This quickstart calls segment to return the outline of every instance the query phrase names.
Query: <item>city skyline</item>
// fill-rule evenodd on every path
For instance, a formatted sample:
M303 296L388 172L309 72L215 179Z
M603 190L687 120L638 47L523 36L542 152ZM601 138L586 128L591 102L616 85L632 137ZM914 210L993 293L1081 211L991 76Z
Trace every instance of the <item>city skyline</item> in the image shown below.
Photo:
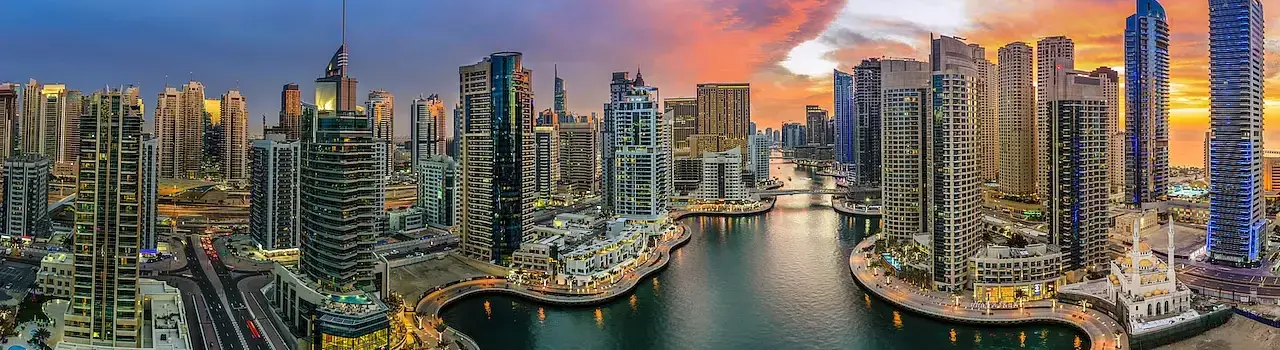
M408 3L365 4L351 11L352 18L380 16L378 24L351 29L349 35L360 43L360 60L377 63L356 69L368 88L384 89L403 96L439 93L444 101L457 101L450 68L474 61L494 51L517 50L527 55L529 67L547 77L535 80L535 108L550 108L554 103L552 72L558 70L570 94L568 110L581 113L598 112L608 95L600 89L609 72L641 67L669 97L693 96L696 82L756 82L753 112L761 128L804 119L803 105L816 104L831 111L831 68L849 71L863 58L879 56L925 58L929 32L954 34L991 49L1015 41L1032 42L1046 36L1065 35L1078 42L1077 67L1123 67L1122 31L1124 17L1133 11L1133 0L1104 0L1075 3L1059 0L1027 2L997 1L977 7L960 0L908 0L893 8L866 6L869 0L798 2L779 7L738 0L680 7L684 13L670 14L664 1L620 4L629 11L604 11L615 5L572 1L553 2L537 9L549 16L527 16L510 23L444 18L446 11L414 11L419 5ZM249 102L250 134L261 131L261 114L273 125L278 114L279 85L291 82L303 84L316 68L300 63L331 50L325 40L337 34L331 16L322 16L328 5L277 2L260 4L232 3L197 7L181 4L154 4L155 12L123 14L114 20L93 15L100 5L67 6L54 3L26 3L13 7L22 15L0 27L11 30L41 23L69 23L56 29L13 40L15 50L35 49L49 40L64 40L119 54L94 57L122 57L109 62L60 50L85 46L69 45L47 48L50 59L23 54L0 58L0 65L24 68L0 73L0 81L24 82L30 77L90 92L105 83L138 82L147 101L165 85L179 86L191 76L219 92L239 86ZM1197 1L1166 4L1174 44L1171 48L1171 164L1200 165L1202 133L1208 128L1207 8ZM122 27L126 35L142 39L187 36L195 40L171 41L179 49L160 51L101 47L78 36L90 27ZM408 136L408 98L398 102L395 129ZM715 42L731 35L749 36L759 43L732 48ZM640 31L639 45L614 43L603 38ZM232 12L253 14L273 21L221 21ZM427 26L408 26L420 17L402 16L398 13L428 13ZM505 37L493 34L519 25L535 29ZM198 24L215 20L228 24L185 27L170 25L185 20ZM526 8L490 6L483 10L498 12L531 10ZM1072 16L1048 14L1064 6L1073 7ZM1267 53L1269 66L1276 66L1275 47ZM1071 21L1075 15L1112 21ZM719 55L737 55L744 60L716 60ZM1270 131L1266 138L1280 140L1280 132ZM1266 0L1263 6L1280 5L1280 0ZM487 26L492 29L475 31L461 29ZM462 3L443 3L444 10ZM441 53L431 47L452 47ZM1268 85L1278 81L1269 72ZM647 16L661 21L636 21ZM115 69L97 69L109 64Z

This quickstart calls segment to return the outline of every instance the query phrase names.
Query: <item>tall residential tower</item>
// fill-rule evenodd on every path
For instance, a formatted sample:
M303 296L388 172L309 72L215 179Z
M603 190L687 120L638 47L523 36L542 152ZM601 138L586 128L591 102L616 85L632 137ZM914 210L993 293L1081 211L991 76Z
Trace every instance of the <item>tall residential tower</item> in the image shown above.
M1209 260L1217 264L1247 267L1260 267L1267 234L1266 204L1263 195L1262 173L1264 86L1264 21L1262 3L1257 0L1210 0L1209 4L1210 16L1210 116L1211 138L1209 144L1210 211L1206 243Z
M1164 8L1155 0L1137 0L1137 12L1127 18L1125 33L1125 137L1125 170L1126 204L1138 207L1167 198L1169 171L1168 97L1169 93L1170 36Z

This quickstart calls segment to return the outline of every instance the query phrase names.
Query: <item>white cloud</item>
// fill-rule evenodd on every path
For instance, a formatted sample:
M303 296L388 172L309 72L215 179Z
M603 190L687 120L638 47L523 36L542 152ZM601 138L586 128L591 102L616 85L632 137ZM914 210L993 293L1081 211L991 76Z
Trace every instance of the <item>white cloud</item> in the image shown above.
M870 38L897 41L913 46L922 40L917 32L922 28L941 34L949 34L958 32L971 24L967 19L964 0L892 0L892 4L886 4L885 0L849 0L845 7L818 37L800 44L790 50L786 59L778 64L794 74L812 76L827 76L840 64L824 57L840 48L823 42L824 36L831 36L841 32L852 32Z

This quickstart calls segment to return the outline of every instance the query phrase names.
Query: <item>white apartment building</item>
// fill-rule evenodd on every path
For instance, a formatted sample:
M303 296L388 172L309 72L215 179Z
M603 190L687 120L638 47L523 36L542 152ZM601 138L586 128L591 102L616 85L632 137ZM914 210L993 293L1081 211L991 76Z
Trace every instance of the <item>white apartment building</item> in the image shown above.
M770 179L770 157L769 140L763 133L757 133L749 136L749 164L756 185Z
M702 180L699 185L695 199L701 202L739 202L747 200L748 196L746 188L742 181L741 170L741 148L737 147L723 152L707 152L702 155Z
M634 86L620 100L612 103L613 121L613 163L615 179L614 210L619 217L643 221L663 221L667 216L673 186L671 137L672 123L669 117L662 112L661 102L657 86Z

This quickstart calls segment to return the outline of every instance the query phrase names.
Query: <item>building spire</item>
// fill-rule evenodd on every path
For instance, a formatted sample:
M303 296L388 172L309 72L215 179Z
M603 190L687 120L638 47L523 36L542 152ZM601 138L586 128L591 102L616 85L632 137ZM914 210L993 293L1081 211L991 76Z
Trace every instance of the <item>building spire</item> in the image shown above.
M341 44L345 49L346 43L346 9L347 1L343 0L342 5L342 9L341 14L342 12L341 31Z

